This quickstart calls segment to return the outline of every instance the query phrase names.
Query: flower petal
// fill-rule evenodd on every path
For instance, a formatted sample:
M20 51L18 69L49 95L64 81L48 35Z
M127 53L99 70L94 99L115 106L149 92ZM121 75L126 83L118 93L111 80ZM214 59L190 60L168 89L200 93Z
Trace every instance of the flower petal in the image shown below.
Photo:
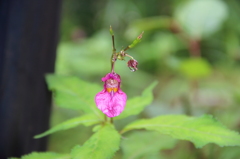
M95 101L98 108L105 114L109 117L113 117L117 116L123 111L126 104L127 97L125 93L120 89L113 95L113 96L105 90L103 90L96 95L95 97Z
M119 75L114 72L115 73L109 73L105 75L102 79L103 83L104 82L109 79L114 79L118 81L118 82L122 82L121 81L120 75Z

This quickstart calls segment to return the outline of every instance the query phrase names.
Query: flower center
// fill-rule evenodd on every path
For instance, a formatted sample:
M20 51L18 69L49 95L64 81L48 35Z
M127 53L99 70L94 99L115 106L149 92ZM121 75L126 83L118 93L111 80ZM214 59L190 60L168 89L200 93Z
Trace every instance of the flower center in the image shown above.
M109 93L112 92L117 92L118 88L118 81L114 79L108 79L106 82L106 88Z

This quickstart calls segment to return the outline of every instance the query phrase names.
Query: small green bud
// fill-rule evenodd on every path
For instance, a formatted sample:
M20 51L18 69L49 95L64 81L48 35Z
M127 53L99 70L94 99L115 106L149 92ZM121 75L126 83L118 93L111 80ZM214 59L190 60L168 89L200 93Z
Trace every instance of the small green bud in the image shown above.
M109 30L111 35L112 35L113 37L114 33L112 29L111 24L110 26L110 30Z
M141 42L142 36L144 32L144 31L137 37L138 38L134 40L133 43L128 46L129 48L133 48L134 46L140 42Z

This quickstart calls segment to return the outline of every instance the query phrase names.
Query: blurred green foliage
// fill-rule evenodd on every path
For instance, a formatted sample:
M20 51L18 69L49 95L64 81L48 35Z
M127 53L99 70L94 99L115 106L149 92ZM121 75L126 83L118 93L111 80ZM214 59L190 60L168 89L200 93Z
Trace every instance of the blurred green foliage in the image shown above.
M129 134L127 139L123 139L121 146L124 152L123 159L145 158L152 159L157 159L164 158L164 154L163 153L159 153L159 150L164 150L171 149L175 146L176 142L176 140L165 135L160 134L156 132L146 131L135 131L130 134Z
M129 97L136 96L154 80L160 81L154 93L154 102L138 116L120 120L115 123L118 128L135 118L146 117L152 117L163 114L186 114L196 116L206 113L212 114L225 125L240 132L240 93L239 89L240 85L240 17L240 2L236 0L150 0L146 1L128 0L107 0L91 1L64 0L63 5L61 32L61 40L59 44L56 65L56 73L60 75L74 75L87 81L101 84L101 78L110 71L110 60L112 49L111 37L108 30L111 24L115 33L117 51L129 44L144 30L142 41L137 47L126 51L139 62L139 70L133 73L129 71L124 61L117 62L115 68L117 73L121 75L122 81L122 88ZM190 143L181 141L163 151L165 158L225 158L234 159L240 156L239 148L228 147L224 148L211 144L204 147L200 150L192 147ZM69 153L71 147L77 143L81 144L89 138L91 130L82 127L77 129L56 133L50 137L49 150L61 153ZM53 107L52 126L76 115L74 111ZM123 154L119 151L115 158L121 158ZM156 145L161 151L161 145ZM154 154L161 155L154 150ZM130 133L128 138L132 138ZM64 148L59 146L64 144Z

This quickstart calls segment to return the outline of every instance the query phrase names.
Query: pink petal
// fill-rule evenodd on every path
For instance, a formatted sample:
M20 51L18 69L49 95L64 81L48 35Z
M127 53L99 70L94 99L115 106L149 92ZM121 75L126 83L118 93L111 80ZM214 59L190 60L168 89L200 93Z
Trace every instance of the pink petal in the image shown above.
M123 111L126 104L127 97L125 93L120 89L115 93L114 94L113 96L104 89L95 96L95 101L98 108L105 114L109 117L113 117L117 116Z
M120 75L119 75L115 73L109 73L105 75L102 79L103 83L104 82L109 79L114 79L118 81L118 82L122 82L121 81Z

